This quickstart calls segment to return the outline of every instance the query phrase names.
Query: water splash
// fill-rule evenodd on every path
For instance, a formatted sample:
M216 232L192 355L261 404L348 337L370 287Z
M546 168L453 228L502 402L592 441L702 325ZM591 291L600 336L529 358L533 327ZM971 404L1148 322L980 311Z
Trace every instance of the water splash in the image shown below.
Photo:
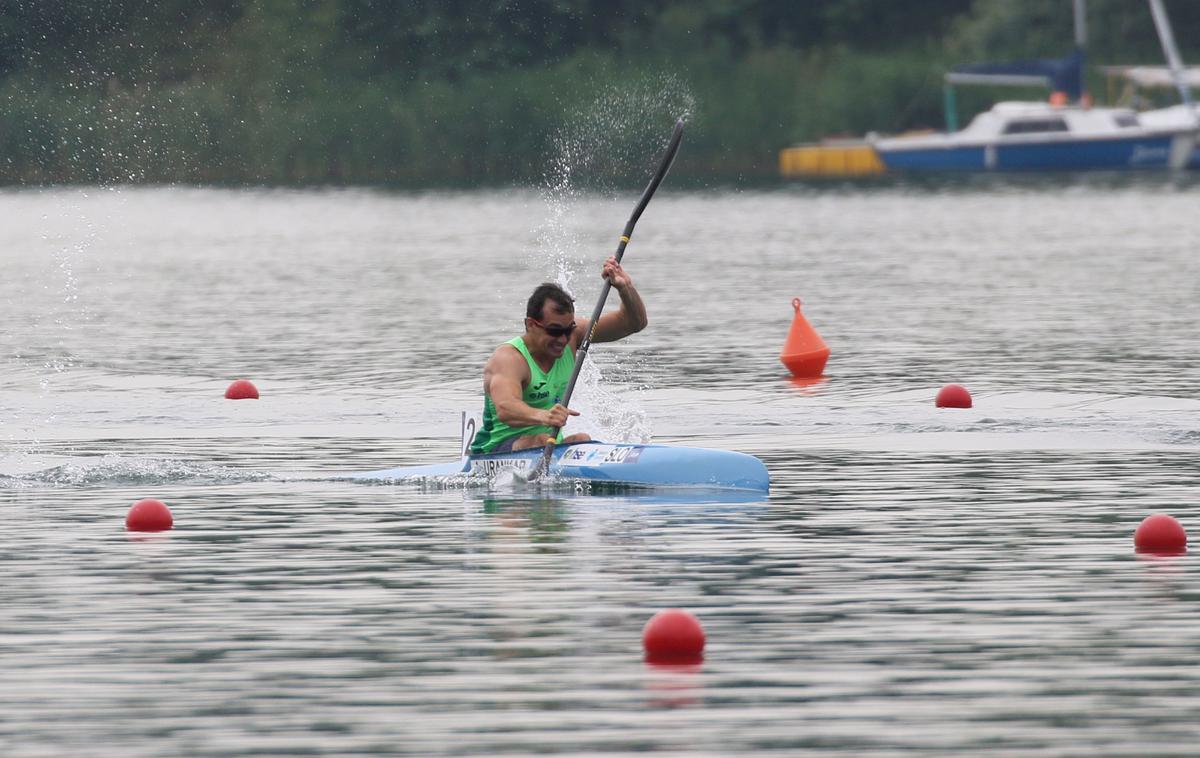
M89 263L92 253L101 237L102 229L95 219L101 199L94 197L92 189L66 195L60 211L54 214L42 213L41 245L49 251L49 266L41 287L44 299L40 317L34 323L34 334L44 346L36 350L44 355L38 383L43 394L47 394L54 378L78 365L72 346L80 340L75 333L86 326L94 316L86 303L84 282L79 274ZM54 422L52 416L46 423Z
M549 266L555 282L574 295L572 285L578 275L586 280L610 252L591 250L583 243L581 230L574 225L580 201L596 190L604 191L612 189L604 184L616 177L635 176L641 179L648 178L664 146L670 128L677 119L690 120L695 112L695 100L684 82L675 75L663 75L604 90L594 101L570 114L566 124L554 138L555 156L547 170L543 195L547 208L547 219L536 231L538 259L530 262L535 267ZM612 442L649 442L651 437L646 412L635 402L604 385L601 366L591 359L583 366L571 405L584 414L571 422L571 432L586 432L596 439ZM622 358L611 358L603 362L606 367L622 374ZM614 238L625 219L613 219Z
M484 473L464 473L451 475L398 477L393 479L367 480L354 480L361 484L380 486L410 486L421 492L436 492L461 491L467 499L495 497L526 499L579 495L604 495L645 492L648 488L618 483L601 483L547 473L532 481L520 477L511 469L503 469L491 475ZM345 481L336 477L334 481Z
M83 241L57 248L53 258L57 282L49 282L43 287L48 291L53 291L60 304L51 311L50 329L55 343L52 354L43 364L39 384L42 393L46 394L49 390L51 376L64 372L75 365L75 357L66 345L67 335L74 330L78 321L86 320L87 314L79 306L79 283L75 273L76 262L86 253L95 234L94 227L88 222L88 235ZM51 414L46 423L53 423L55 415Z
M576 204L589 191L611 192L613 178L629 176L648 178L676 119L691 120L695 111L695 100L684 82L676 75L663 75L607 88L590 103L568 114L565 124L554 137L554 156L547 168L542 194L547 206L547 220L536 231L539 255L553 265L559 284L569 291L574 274L593 256L585 255L579 232L570 222L577 217Z
M25 461L38 455L41 447L42 430L59 422L59 404L50 401L57 381L78 364L75 350L81 342L80 332L93 318L86 301L86 278L82 276L101 233L94 206L93 190L57 192L47 204L52 207L27 221L28 227L18 225L16 257L37 262L43 267L33 268L32 283L27 291L19 283L10 296L9 306L27 319L25 327L12 333L12 364L7 373L9 379L26 376L45 401L43 414L31 419L19 433L12 431L7 434L8 443L0 454L0 464L23 466Z
M611 443L650 443L651 435L647 411L641 406L638 398L643 388L637 386L605 384L604 372L599 364L590 357L581 369L577 387L571 403L573 408L580 411L581 415L572 419L568 431L572 433L585 432L593 439ZM620 359L609 358L605 363L620 367Z
M118 454L107 454L97 459L70 463L37 472L15 476L0 476L0 489L18 489L46 486L143 485L178 484L224 484L275 480L271 474L206 464L141 456L125 457Z

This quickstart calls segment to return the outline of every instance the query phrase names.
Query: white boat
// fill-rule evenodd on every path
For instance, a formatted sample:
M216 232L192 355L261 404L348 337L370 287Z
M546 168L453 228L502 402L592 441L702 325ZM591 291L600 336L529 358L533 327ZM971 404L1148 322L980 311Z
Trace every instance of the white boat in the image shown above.
M1148 117L1132 109L1013 101L997 103L989 110L977 115L964 130L950 133L932 133L870 139L888 170L913 171L1047 171L1112 170L1182 168L1188 166L1197 141L1198 128L1186 109L1168 110Z
M1123 85L1123 90L1118 99L1118 104L1137 109L1140 122L1147 127L1159 128L1185 124L1191 119L1200 125L1200 108L1190 99L1190 89L1200 89L1200 67L1174 69L1170 66L1106 66L1101 69L1110 82L1117 82ZM1160 100L1153 91L1178 88L1183 102L1168 106L1155 105L1155 101ZM1200 149L1196 149L1185 167L1190 169L1200 169Z
M1200 125L1191 102L1183 68L1161 0L1150 0L1151 11L1170 70L1170 78L1179 89L1183 106L1140 113L1128 107L1092 107L1085 91L1084 65L1085 11L1083 0L1075 0L1075 49L1066 58L960 65L945 76L947 132L870 139L871 143L887 169L905 171L1048 171L1178 169L1193 166ZM957 84L1033 86L1045 84L1055 91L1050 102L1001 102L977 116L960 132L955 123L953 87Z

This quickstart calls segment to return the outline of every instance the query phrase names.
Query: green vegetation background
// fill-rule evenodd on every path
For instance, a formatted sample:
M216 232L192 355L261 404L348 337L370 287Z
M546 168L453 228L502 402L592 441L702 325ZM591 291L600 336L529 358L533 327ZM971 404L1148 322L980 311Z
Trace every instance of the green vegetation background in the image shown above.
M734 181L774 175L780 147L829 135L941 126L941 74L954 63L1065 55L1073 45L1071 0L413 0L0 0L0 184L69 182L460 185L552 182L564 155L585 152L596 175L617 176L647 161L646 142L664 139L676 115L690 119L688 145L675 169L676 176ZM1091 0L1087 9L1091 62L1161 64L1162 56L1147 4L1138 0ZM1200 1L1167 0L1185 62L1200 30ZM975 92L960 95L962 116L1012 92ZM1092 85L1103 100L1103 81Z

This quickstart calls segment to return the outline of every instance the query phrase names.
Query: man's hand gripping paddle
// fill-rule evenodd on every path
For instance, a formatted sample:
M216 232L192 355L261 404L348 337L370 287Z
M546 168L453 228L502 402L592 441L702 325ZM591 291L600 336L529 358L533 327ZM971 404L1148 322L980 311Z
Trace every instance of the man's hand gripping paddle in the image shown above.
M620 263L635 226L650 200L668 172L680 146L685 122L681 119L676 123L668 145L654 174L629 219L620 238L615 255L616 261ZM590 346L597 324L602 312L612 284L606 279L598 301L592 313L589 330L584 336L576 353L576 362L565 393L560 402L564 407L568 407L576 382ZM538 465L531 469L528 475L521 477L530 483L548 473L559 429L554 429L550 440L545 447L543 456L539 460Z

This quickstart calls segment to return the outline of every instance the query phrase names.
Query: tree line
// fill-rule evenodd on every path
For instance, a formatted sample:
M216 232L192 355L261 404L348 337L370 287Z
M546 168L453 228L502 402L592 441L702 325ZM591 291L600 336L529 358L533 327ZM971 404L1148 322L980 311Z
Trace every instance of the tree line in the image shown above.
M543 182L563 153L587 149L597 176L639 170L647 142L664 136L676 116L690 118L689 143L675 169L683 177L733 179L773 175L780 147L829 134L892 131L941 123L940 74L957 62L1065 55L1073 44L1071 0L639 0L3 0L0 4L0 182L11 185L65 182L164 182L276 184L377 183L423 186ZM1091 60L1115 63L1162 63L1149 9L1140 0L1091 0L1087 13ZM1200 2L1167 1L1185 59L1200 27Z

